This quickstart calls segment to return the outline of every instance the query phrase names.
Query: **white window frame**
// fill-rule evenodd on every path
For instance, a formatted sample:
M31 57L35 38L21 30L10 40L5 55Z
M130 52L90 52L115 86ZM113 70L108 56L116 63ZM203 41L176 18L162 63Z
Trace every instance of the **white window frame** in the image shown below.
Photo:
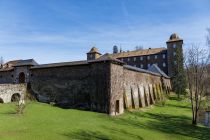
M166 63L164 61L163 63L163 67L166 67Z
M143 64L141 64L140 67L143 68L144 68Z
M158 57L158 55L155 55L155 59L159 58Z
M163 57L164 60L166 57L166 55L165 54L162 55Z
M174 42L173 46L174 50L176 48L176 44Z
M140 60L143 61L143 56L142 57L141 55Z

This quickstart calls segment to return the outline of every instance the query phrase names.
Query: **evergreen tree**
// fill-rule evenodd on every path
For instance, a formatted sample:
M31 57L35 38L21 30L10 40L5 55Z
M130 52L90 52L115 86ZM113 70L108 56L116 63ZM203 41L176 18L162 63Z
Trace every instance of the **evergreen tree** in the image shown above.
M176 51L175 62L174 66L175 72L174 78L173 76L172 79L173 88L175 92L178 96L179 99L180 97L180 95L185 95L186 93L187 84L186 81L186 75L184 67L184 60L183 55L182 48L177 47Z

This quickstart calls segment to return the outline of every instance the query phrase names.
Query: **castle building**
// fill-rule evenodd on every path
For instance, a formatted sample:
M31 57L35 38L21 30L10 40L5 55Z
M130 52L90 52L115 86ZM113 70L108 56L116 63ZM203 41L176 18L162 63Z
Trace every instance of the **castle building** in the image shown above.
M177 73L176 69L177 61L176 63L177 50L180 50L182 55L182 49L183 41L176 33L172 34L167 42L166 41L167 48L152 48L141 50L132 51L109 54L111 55L109 56L120 60L124 62L128 65L144 69L150 69L148 68L154 64L155 64L170 77L172 77Z
M123 113L125 109L137 109L152 105L161 100L164 100L164 94L168 94L172 89L170 75L171 77L175 73L174 66L176 66L175 58L176 54L175 53L177 48L182 48L183 40L179 38L176 34L173 34L167 42L167 48L159 48L135 51L101 55L98 49L94 47L87 53L87 60L70 62L66 62L46 64L38 64L34 59L9 61L2 66L0 70L0 103L6 103L17 99L24 98L26 92L41 102L53 102L57 105L63 107L81 109L106 113L110 115L118 115Z

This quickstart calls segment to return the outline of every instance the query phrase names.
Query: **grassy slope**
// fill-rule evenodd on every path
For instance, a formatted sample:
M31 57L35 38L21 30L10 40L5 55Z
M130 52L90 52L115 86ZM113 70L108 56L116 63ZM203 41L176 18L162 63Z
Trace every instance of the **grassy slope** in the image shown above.
M83 139L87 140L92 139L117 139L124 140L133 139L164 140L171 139L169 140L192 139L202 139L206 140L210 138L210 129L205 127L193 127L191 124L189 103L185 102L179 102L175 100L169 100L164 108L156 106L151 109L147 109L134 112L128 112L121 116L117 117L110 117L104 114L69 109L69 110L62 109L45 104L37 103L29 103L26 108L25 114L21 116L14 114L15 104L6 104L0 105L0 139L3 140L56 140L79 139Z

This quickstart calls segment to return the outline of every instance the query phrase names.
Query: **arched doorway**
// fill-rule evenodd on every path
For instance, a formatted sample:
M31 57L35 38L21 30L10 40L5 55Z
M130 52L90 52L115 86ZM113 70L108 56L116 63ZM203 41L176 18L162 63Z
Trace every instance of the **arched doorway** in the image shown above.
M19 75L19 83L25 83L25 75L22 71Z
M20 94L18 93L14 93L16 94L13 94L11 98L11 102L15 102L20 100Z

